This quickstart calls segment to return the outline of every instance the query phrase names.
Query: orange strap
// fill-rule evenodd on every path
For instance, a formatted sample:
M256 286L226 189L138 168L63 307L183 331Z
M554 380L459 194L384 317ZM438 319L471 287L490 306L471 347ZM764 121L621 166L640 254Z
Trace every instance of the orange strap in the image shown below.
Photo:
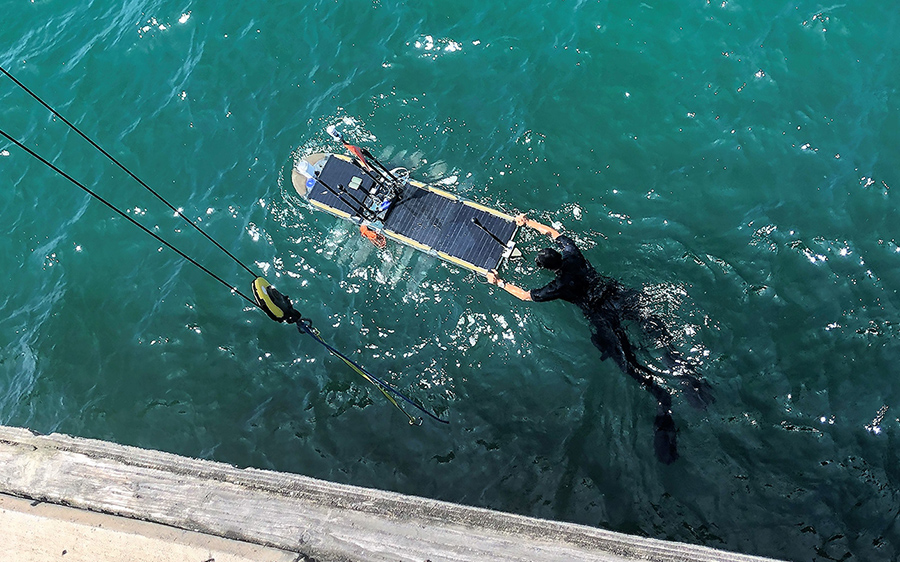
M361 225L360 230L361 234L372 242L376 246L383 249L386 245L386 238L382 235L374 230L370 229L365 225Z
M360 148L351 144L345 143L345 147L356 157L361 167L366 170L370 170L372 169L367 162Z

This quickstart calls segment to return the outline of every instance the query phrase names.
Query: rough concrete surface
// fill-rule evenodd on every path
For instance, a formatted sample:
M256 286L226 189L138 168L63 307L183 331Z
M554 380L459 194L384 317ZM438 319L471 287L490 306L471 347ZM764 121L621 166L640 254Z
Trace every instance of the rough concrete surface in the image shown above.
M539 561L543 562L694 561L761 561L765 559L691 545L630 536L585 526L536 519L377 490L341 485L296 475L252 469L240 469L225 464L57 434L41 436L27 430L0 426L0 493L56 505L44 507L6 497L0 504L0 526L5 536L0 543L0 560L82 560L74 555L93 548L96 554L83 560L181 560L190 561L259 560L393 562ZM161 552L159 558L140 558L102 546L123 538L141 546L139 553ZM35 551L36 543L65 532L70 542L47 542L46 556ZM92 522L97 513L114 515L120 526ZM71 514L78 511L96 512L82 519ZM268 547L257 551L240 551L238 547ZM206 558L194 557L205 548L211 552Z
M0 560L7 562L42 562L58 560L68 562L93 562L111 560L136 562L296 562L297 554L261 546L141 521L86 511L57 505L30 501L0 494L0 527L3 531L0 543Z

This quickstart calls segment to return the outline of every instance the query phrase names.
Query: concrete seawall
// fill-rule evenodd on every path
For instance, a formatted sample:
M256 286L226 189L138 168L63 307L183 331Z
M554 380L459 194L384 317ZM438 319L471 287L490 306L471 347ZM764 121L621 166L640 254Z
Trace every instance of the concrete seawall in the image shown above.
M23 562L50 560L232 561L409 562L529 561L554 562L621 561L762 561L766 559L697 546L631 536L589 527L531 518L377 490L341 485L301 476L253 469L239 469L225 464L57 434L42 436L23 429L0 426L0 530L0 560Z

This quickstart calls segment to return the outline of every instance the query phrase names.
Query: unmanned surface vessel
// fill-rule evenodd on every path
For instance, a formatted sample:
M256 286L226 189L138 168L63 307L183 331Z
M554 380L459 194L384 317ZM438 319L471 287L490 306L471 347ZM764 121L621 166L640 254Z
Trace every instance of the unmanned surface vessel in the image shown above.
M507 258L521 256L513 241L519 228L514 217L500 211L465 199L410 178L408 170L401 168L388 169L365 149L349 144L341 133L329 126L328 133L341 142L352 156L330 153L314 153L301 158L292 169L292 182L298 194L315 207L360 225L361 233L380 246L390 239L435 256L455 265L482 275L499 268Z

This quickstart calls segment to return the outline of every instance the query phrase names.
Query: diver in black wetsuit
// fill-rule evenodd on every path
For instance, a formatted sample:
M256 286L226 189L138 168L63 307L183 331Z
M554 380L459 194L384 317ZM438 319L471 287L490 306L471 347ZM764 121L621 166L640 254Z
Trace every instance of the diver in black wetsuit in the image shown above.
M611 357L622 370L641 384L657 400L657 413L654 423L654 447L658 460L668 464L678 459L675 424L671 416L671 394L657 383L653 371L639 363L622 321L637 323L645 335L652 337L666 348L664 361L688 391L686 395L693 406L704 407L713 401L708 383L700 379L669 344L671 337L660 319L640 314L640 292L625 287L616 280L600 275L579 251L573 240L546 226L521 216L516 219L519 226L528 226L552 237L559 250L545 247L536 258L537 266L556 272L556 276L550 283L540 288L526 291L498 279L495 272L489 272L487 280L523 300L539 302L561 299L577 305L591 324L592 331L591 342L601 351L601 361Z

